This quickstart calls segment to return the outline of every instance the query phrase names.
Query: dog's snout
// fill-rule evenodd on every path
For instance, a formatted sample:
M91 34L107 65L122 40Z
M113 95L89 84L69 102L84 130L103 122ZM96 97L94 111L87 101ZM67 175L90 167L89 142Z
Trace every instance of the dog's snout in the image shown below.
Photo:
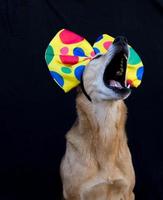
M127 44L127 38L123 36L118 36L118 38L117 36L113 42L113 44L124 46Z

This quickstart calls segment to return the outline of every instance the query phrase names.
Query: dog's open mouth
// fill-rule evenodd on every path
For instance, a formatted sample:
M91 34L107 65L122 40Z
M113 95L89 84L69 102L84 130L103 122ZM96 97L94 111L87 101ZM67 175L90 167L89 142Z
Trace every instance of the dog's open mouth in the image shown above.
M130 91L130 85L128 85L125 79L127 66L127 62L128 56L126 52L122 51L116 53L110 62L106 67L105 72L104 70L104 74L103 78L105 86L119 93L120 92L125 93Z

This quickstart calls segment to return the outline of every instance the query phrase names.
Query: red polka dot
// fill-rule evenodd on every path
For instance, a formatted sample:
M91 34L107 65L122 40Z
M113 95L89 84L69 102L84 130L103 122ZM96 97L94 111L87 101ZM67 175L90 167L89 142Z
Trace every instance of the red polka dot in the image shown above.
M64 55L68 54L69 49L67 48L69 47L64 47L62 48L61 48L60 52L62 52L60 53Z
M127 80L127 84L131 86L133 85L133 84L132 80Z
M72 56L60 55L60 58L63 64L68 64L73 65L78 63L79 59L77 56Z
M84 41L84 38L68 30L64 29L59 35L61 40L64 44L71 44L81 42L83 39Z
M92 58L93 57L95 56L95 52L93 50L91 53Z
M106 50L109 50L107 49L111 46L112 42L108 41L103 44L103 45Z

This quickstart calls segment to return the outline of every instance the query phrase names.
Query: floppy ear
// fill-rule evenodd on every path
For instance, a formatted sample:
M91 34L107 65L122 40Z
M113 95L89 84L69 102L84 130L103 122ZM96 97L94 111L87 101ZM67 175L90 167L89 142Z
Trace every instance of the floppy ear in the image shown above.
M144 71L144 67L142 62L139 56L135 50L130 46L129 47L129 56L127 66L126 75L126 79L128 83L129 84L133 87L138 87L141 83Z
M85 67L91 59L91 55L95 52L94 51L90 44L82 37L68 30L64 29L63 29L57 33L48 46L46 50L45 57L46 62L50 71L52 77L59 86L66 92L67 92L78 85L79 84Z

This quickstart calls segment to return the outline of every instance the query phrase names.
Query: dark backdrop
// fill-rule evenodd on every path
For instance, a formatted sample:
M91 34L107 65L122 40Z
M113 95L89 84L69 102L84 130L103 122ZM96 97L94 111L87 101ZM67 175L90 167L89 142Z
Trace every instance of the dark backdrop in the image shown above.
M127 128L130 148L136 173L137 180L135 191L137 200L163 200L163 145L162 141L163 137L162 107L163 97L163 66L162 62L163 54L163 12L162 1L152 0L68 0L0 0L0 185L0 200L35 199L60 200L61 196L61 185L59 175L59 165L65 149L65 142L64 135L71 126L76 116L75 111L75 91L65 94L53 81L49 74L44 58L44 53L48 44L57 31L63 28L67 28L86 37L92 43L100 33L107 33L114 36L123 35L127 37L130 43L140 54L145 66L145 73L142 86L131 94L130 98L126 102L129 110Z

